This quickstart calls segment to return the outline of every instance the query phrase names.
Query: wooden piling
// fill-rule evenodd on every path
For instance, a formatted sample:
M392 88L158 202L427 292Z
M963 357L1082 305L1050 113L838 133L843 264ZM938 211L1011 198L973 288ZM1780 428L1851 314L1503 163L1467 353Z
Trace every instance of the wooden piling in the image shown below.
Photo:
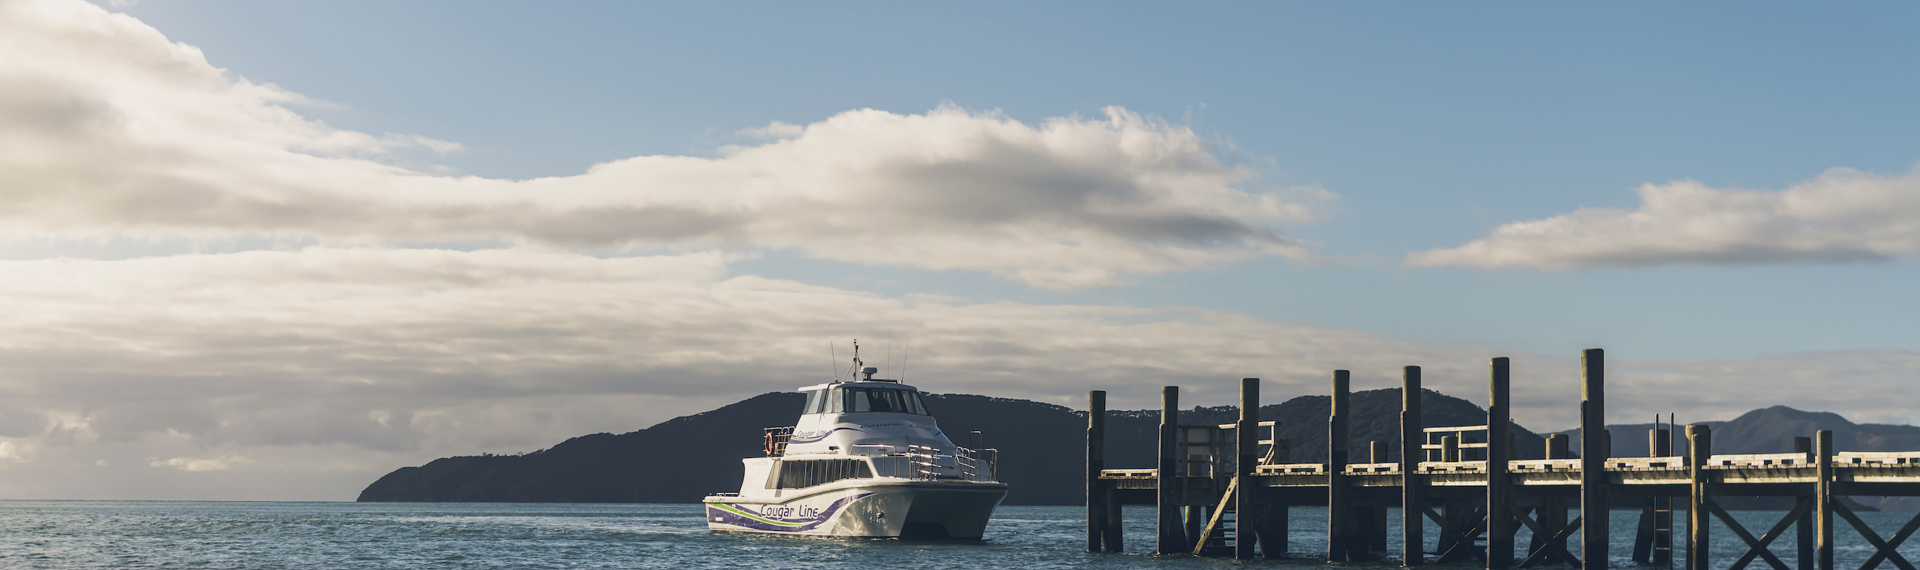
M1458 435L1446 435L1441 437L1441 453L1443 462L1458 462L1462 460L1461 456L1460 439Z
M1263 558L1274 559L1284 558L1288 551L1288 508L1283 504L1278 505L1270 505L1260 508L1261 518L1259 519L1258 536L1260 551Z
M1348 498L1349 490L1346 486L1345 473L1349 460L1349 401L1350 373L1345 370L1335 370L1332 376L1332 393L1330 405L1328 458L1327 468L1328 496L1327 526L1328 530L1327 554L1329 561L1355 561L1363 559L1365 551L1364 544L1357 537L1356 521Z
M1089 407L1086 450L1086 480L1087 552L1100 552L1105 548L1107 496L1106 485L1099 478L1104 466L1105 436L1105 391L1094 390L1089 392Z
M1162 393L1162 405L1156 483L1157 496L1156 507L1157 520L1156 553L1163 554L1181 553L1189 550L1181 517L1177 485L1183 480L1176 471L1176 461L1178 429L1178 386L1164 386Z
M1185 526L1184 531L1190 540L1197 541L1201 539L1201 535L1207 518L1206 507L1201 505L1187 505L1182 508Z
M1672 566L1673 498L1666 496L1654 496L1652 500L1654 533L1652 539L1649 563L1660 566ZM1671 430L1671 425L1667 429L1655 429L1649 434L1653 439L1650 443L1650 457L1673 457Z
M1424 563L1423 512L1424 504L1421 498L1421 479L1418 475L1420 463L1426 452L1421 447L1425 440L1421 415L1421 368L1417 366L1405 366L1403 371L1400 461L1402 504L1403 563L1409 567Z
M1251 478L1257 463L1259 378L1242 378L1240 389L1240 410L1236 441L1236 457L1233 486L1237 489L1234 507L1236 511L1235 558L1244 560L1254 558L1260 520L1253 499L1255 493Z
M1834 516L1834 475L1833 460L1834 450L1831 430L1818 430L1815 435L1813 448L1815 457L1816 475L1814 512L1816 549L1815 558L1816 570L1834 570L1835 523Z
M1814 518L1812 509L1809 509L1798 518L1795 523L1797 549L1797 570L1814 570L1815 560ZM1793 440L1794 452L1803 455L1803 463L1814 464L1813 440L1809 437L1795 437ZM1812 500L1812 497L1801 497L1805 500Z
M1511 480L1508 476L1511 456L1510 418L1509 359L1505 357L1491 358L1489 365L1489 402L1487 410L1488 431L1486 496L1487 500L1486 565L1487 569L1502 569L1510 567L1513 561L1515 522L1511 508Z
M1263 558L1276 559L1285 557L1289 549L1289 506L1283 501L1269 501L1269 504L1258 507L1258 523L1257 532L1260 552ZM1271 446L1267 455L1275 463L1286 463L1289 459L1289 441L1280 437L1280 425L1277 421L1272 427Z
M1566 459L1570 458L1568 439L1568 435L1555 433L1545 435L1545 459Z
M1710 570L1710 530L1711 518L1707 504L1710 490L1705 467L1711 455L1711 431L1708 426L1695 424L1687 426L1688 456L1688 466L1690 477L1690 497L1688 517L1687 570Z
M1581 425L1582 433L1581 468L1581 525L1582 566L1584 570L1603 570L1608 568L1609 498L1604 466L1610 450L1606 447L1610 440L1606 437L1604 406L1604 351L1596 348L1584 350L1582 354L1582 390Z

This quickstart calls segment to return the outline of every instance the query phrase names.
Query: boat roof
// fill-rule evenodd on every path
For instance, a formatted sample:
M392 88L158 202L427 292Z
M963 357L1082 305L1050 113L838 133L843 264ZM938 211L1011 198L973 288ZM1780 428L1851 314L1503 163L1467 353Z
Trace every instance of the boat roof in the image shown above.
M917 391L916 387L899 383L895 381L857 381L853 382L845 382L818 384L799 388L799 391L823 390L834 386L891 389L902 389L912 391Z

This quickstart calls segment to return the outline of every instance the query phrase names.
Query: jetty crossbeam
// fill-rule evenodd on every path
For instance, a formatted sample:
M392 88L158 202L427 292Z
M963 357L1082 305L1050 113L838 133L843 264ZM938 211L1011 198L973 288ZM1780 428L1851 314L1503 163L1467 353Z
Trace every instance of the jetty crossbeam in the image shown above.
M1920 513L1886 538L1867 526L1839 498L1845 496L1920 496L1920 452L1835 452L1829 430L1794 439L1795 453L1714 455L1708 426L1686 425L1685 453L1674 453L1667 429L1650 430L1650 457L1608 457L1611 439L1604 428L1604 353L1592 348L1582 354L1581 455L1571 458L1564 434L1547 436L1545 459L1513 460L1506 357L1491 360L1486 426L1426 426L1421 423L1420 368L1403 369L1401 444L1393 458L1384 442L1372 442L1363 461L1348 449L1348 371L1333 372L1327 462L1288 463L1289 442L1277 436L1279 422L1258 420L1258 379L1242 379L1240 422L1214 425L1179 424L1178 387L1163 387L1157 469L1105 469L1105 392L1090 391L1087 504L1088 551L1123 552L1120 510L1124 504L1156 505L1155 553L1277 558L1288 554L1286 520L1290 507L1326 507L1328 536L1325 557L1332 562L1383 558L1387 547L1387 508L1403 509L1401 561L1406 565L1477 560L1490 569L1566 566L1588 569L1606 568L1610 507L1641 505L1633 558L1638 564L1674 565L1673 511L1683 510L1687 519L1685 570L1710 570L1711 519L1718 519L1739 543L1741 554L1727 570L1761 563L1777 570L1833 570L1834 533L1843 525L1862 535L1876 550L1860 570L1889 563L1903 570L1917 569L1896 549L1920 528ZM1731 517L1715 498L1726 496L1792 497L1796 506L1770 528L1756 534ZM1789 530L1797 534L1798 552L1791 563L1769 550L1771 543ZM1423 517L1439 526L1439 536L1423 537ZM1530 529L1533 539L1523 546L1513 542L1520 528ZM1579 552L1601 555L1576 557L1568 542L1578 540Z

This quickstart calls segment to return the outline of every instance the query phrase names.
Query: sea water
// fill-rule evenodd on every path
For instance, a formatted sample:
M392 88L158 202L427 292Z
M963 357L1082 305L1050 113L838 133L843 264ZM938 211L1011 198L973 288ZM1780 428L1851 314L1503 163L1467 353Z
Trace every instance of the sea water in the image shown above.
M1126 553L1084 553L1084 513L1079 507L1001 506L982 541L967 542L829 539L709 533L699 504L298 503L216 502L0 501L0 568L656 568L675 567L750 568L1209 568L1227 566L1320 567L1329 565L1315 554L1324 551L1324 509L1291 509L1291 559L1245 561L1152 555L1153 510L1149 507L1126 507ZM1614 567L1627 568L1639 511L1615 511L1610 556ZM1840 527L1836 557L1839 567L1857 568L1874 550L1850 528ZM1746 549L1732 533L1715 525L1713 567L1725 568ZM1734 512L1734 516L1755 535L1766 532L1784 512ZM1859 513L1885 537L1909 520L1912 513ZM1774 542L1773 551L1791 566L1796 561L1792 531ZM1334 564L1358 569L1399 567L1391 557L1379 561ZM1480 566L1475 562L1430 566L1464 570ZM1919 559L1918 545L1900 549L1908 559ZM1390 528L1398 528L1398 510L1389 512ZM1398 532L1393 532L1389 552L1398 553ZM1429 547L1439 530L1428 524ZM1517 543L1524 549L1528 537L1523 529Z

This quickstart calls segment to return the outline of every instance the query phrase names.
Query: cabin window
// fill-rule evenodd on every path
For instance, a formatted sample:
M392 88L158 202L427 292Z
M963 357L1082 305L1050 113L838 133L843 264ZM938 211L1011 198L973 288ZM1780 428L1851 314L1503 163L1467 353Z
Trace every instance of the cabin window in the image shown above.
M898 389L876 388L844 388L839 391L839 398L833 398L832 406L836 412L867 412L904 413L926 415L926 410L916 392Z
M807 400L802 414L817 414L823 412L826 403L823 390L806 391Z
M847 479L873 478L872 470L864 460L854 459L828 459L824 460L792 460L779 462L777 468L778 489L796 489L810 487Z

